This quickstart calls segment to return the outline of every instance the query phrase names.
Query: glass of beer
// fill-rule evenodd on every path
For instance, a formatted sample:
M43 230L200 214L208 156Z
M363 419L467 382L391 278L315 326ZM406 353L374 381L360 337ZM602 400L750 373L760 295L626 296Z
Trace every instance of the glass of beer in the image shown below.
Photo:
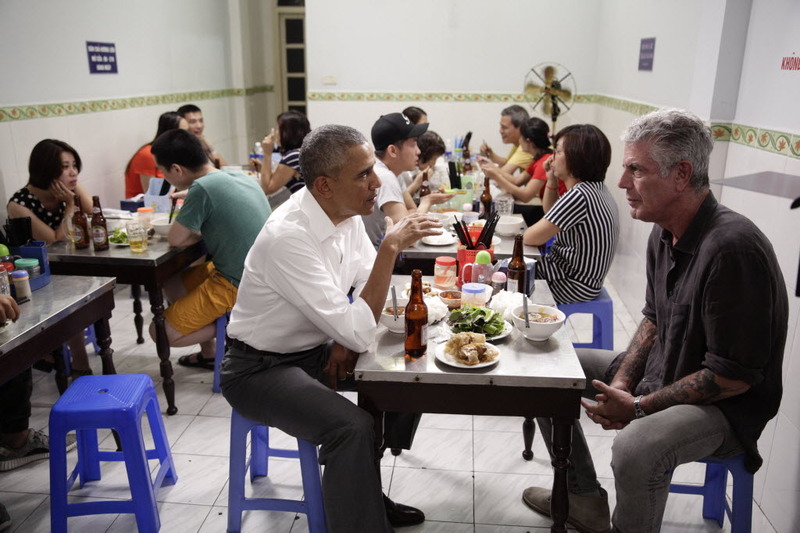
M138 221L131 221L126 224L126 230L131 251L135 253L141 253L147 251L147 230L145 225Z

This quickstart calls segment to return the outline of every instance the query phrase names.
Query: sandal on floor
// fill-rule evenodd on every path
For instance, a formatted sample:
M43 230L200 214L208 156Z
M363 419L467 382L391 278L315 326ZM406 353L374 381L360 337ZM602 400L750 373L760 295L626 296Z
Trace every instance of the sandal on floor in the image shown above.
M185 367L203 368L209 370L214 370L214 359L208 359L203 357L201 352L196 353L179 357L178 364Z

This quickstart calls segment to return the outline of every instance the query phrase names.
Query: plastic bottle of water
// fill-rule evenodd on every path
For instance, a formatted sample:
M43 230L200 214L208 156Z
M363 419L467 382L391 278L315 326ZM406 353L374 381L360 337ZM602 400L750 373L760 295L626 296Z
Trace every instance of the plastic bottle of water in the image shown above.
M263 162L264 157L264 153L263 148L260 142L256 141L258 142L255 142L253 151L251 154L251 158L253 159L257 159L262 162Z

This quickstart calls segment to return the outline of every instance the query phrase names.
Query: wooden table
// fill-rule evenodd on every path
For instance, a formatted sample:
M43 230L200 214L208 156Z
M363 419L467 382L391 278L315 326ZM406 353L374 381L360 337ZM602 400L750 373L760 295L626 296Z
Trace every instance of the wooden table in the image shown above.
M6 382L49 353L59 348L78 332L94 324L104 374L115 374L108 321L115 304L113 293L115 282L114 278L86 277L76 278L56 275L52 275L50 283L33 292L30 301L20 305L20 316L16 322L11 322L0 330L0 383ZM62 363L56 376L59 390L66 390L67 383Z
M134 321L137 332L137 343L143 343L143 320L141 315L140 284L147 290L156 328L156 347L160 362L160 372L168 405L167 414L171 415L177 412L175 401L175 386L172 378L173 372L170 360L170 350L165 327L163 294L161 290L166 280L187 267L206 252L202 242L183 248L170 248L166 241L155 240L150 242L146 252L133 254L128 247L117 247L112 245L108 251L96 252L92 249L77 250L70 243L60 242L49 245L48 251L51 273L76 276L113 276L120 283L132 285Z
M562 328L546 342L527 341L516 329L508 338L496 342L502 354L497 365L478 369L457 369L440 362L433 356L436 343L429 341L427 355L416 360L404 358L404 336L393 334L381 326L377 339L369 351L361 355L354 370L360 405L375 417L376 448L381 445L383 412L388 411L530 417L549 417L553 419L554 472L552 514L554 522L552 532L564 532L568 512L567 471L573 422L579 417L581 392L585 387L585 377L566 329ZM552 296L544 280L537 280L533 299L538 303L553 304ZM394 284L403 287L405 280L393 280Z

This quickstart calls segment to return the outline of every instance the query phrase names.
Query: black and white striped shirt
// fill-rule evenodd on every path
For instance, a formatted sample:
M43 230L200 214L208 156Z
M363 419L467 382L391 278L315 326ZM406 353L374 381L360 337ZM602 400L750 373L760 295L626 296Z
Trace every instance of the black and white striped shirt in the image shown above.
M558 200L544 217L562 230L557 234L549 253L541 259L537 267L536 277L546 279L557 304L592 300L599 294L605 277L610 267L616 247L619 231L618 213L615 201L603 182L586 182L580 181Z

